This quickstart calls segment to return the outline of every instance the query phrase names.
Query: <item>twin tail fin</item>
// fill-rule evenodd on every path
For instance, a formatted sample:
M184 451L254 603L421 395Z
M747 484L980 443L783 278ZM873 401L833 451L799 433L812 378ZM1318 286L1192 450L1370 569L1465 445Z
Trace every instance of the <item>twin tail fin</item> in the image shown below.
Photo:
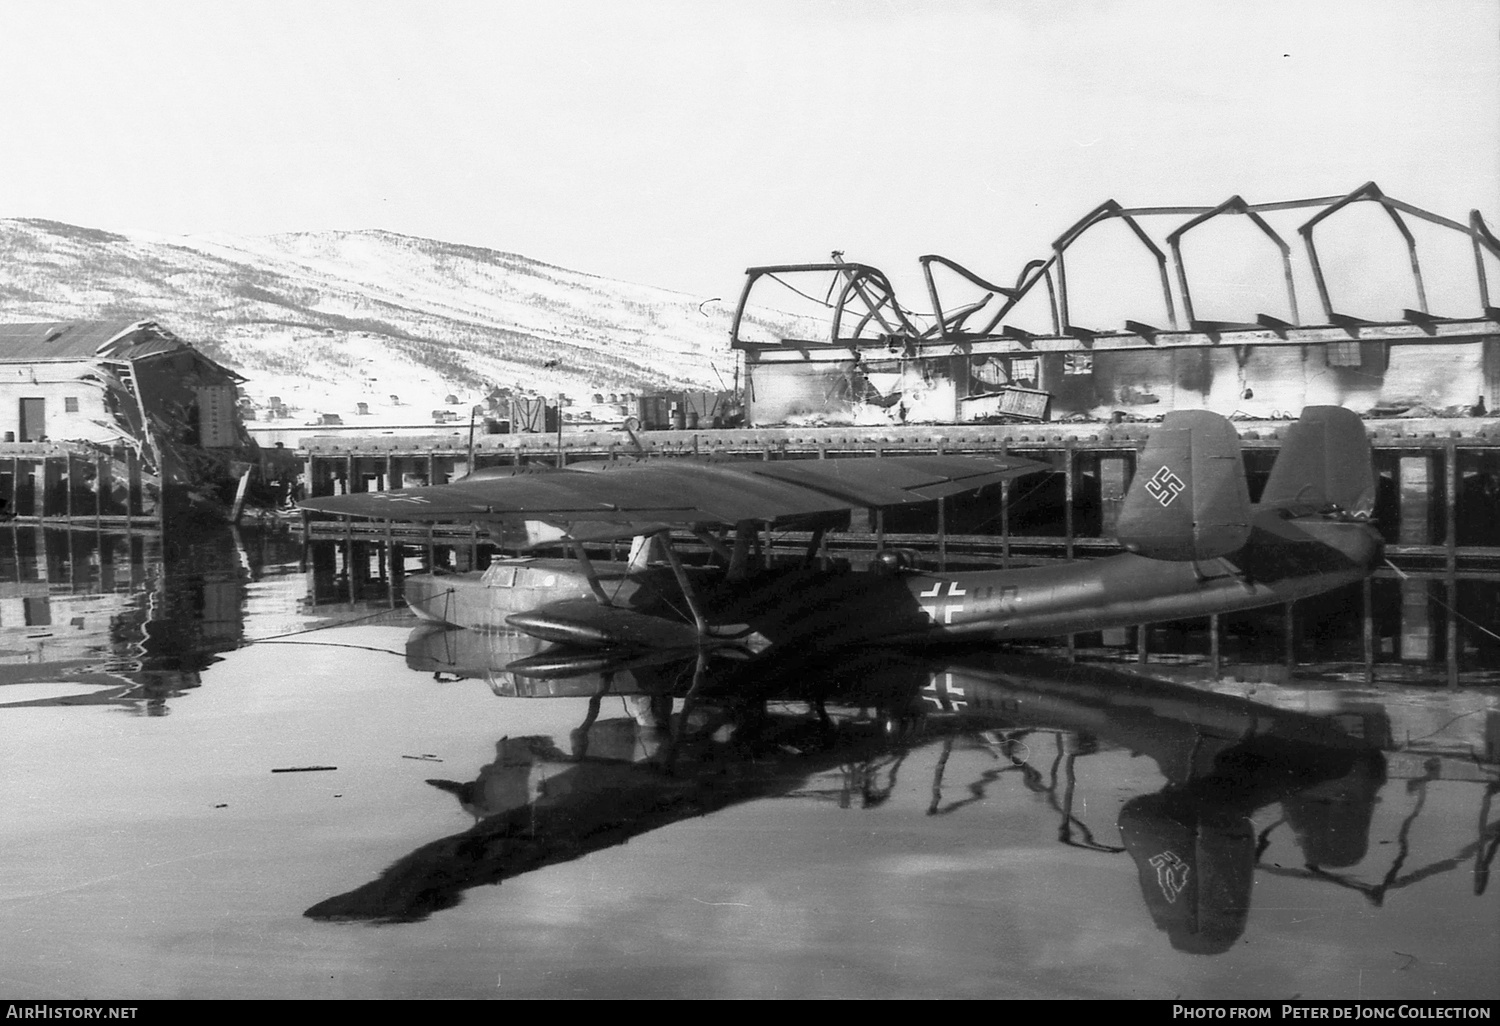
M1250 535L1250 504L1238 433L1228 419L1207 410L1169 412L1150 436L1124 500L1117 526L1117 538L1125 549L1150 558L1174 561L1202 561L1225 555L1241 549Z
M1367 518L1373 510L1377 490L1368 438L1359 415L1340 406L1305 407L1298 421L1289 426L1283 436L1283 444L1259 502L1263 505L1279 507L1313 507L1319 510L1333 510L1359 518Z
M1228 555L1241 548L1250 536L1251 509L1238 434L1227 418L1202 410L1170 412L1148 440L1122 507L1116 534L1125 549L1151 558L1175 561L1200 561ZM1368 438L1358 415L1340 406L1305 407L1298 420L1284 431L1282 446L1260 499L1260 506L1310 512L1332 512L1357 518L1367 518L1373 509L1376 487Z

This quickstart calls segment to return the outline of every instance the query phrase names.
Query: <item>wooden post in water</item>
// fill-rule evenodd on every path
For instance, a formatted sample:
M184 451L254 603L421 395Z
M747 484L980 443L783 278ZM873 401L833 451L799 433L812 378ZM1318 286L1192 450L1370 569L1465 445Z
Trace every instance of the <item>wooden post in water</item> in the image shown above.
M946 499L940 496L936 501L937 533L938 558L937 565L938 571L946 571L947 540L946 529Z
M126 494L125 498L127 531L132 527L132 521L136 511L137 499L141 494L142 488L140 477L140 461L135 448L127 447L125 451L126 473Z
M1111 537L1115 535L1120 509L1130 478L1130 472L1127 458L1119 455L1101 456L1099 464L1101 503L1101 537Z
M938 571L946 571L947 546L946 515L947 510L945 498L939 497L936 503L938 560L937 567ZM939 439L936 449L936 455L940 457L945 455L945 443Z
M1001 482L1001 509L1000 513L1002 545L1001 558L1002 569L1008 567L1010 555L1010 539L1009 510L1012 481L1008 478Z
M247 467L241 475L236 492L230 514L230 524L237 524L242 514L251 474L253 468Z
M1461 648L1458 631L1458 583L1455 571L1450 570L1447 576L1446 587L1447 608L1446 613L1446 653L1447 685L1450 690L1457 690L1459 686L1459 679Z
M1290 674L1296 665L1296 644L1294 610L1294 602L1284 603L1283 612L1284 652L1284 663Z
M1457 629L1457 507L1458 488L1457 440L1449 437L1445 443L1444 468L1446 596L1447 602L1445 635L1447 682L1450 691L1459 687L1460 645Z
M386 602L393 610L396 606L396 565L398 561L396 553L395 527L391 521L386 519L386 549L381 560L380 570L381 576L386 577Z
M1428 455L1404 456L1400 456L1398 480L1400 500L1398 541L1403 544L1429 545L1435 541L1431 528L1434 479L1433 461ZM1427 580L1404 577L1400 583L1402 598L1400 633L1400 657L1403 662L1431 662L1435 655Z
M1065 440L1064 460L1065 480L1064 524L1065 528L1065 558L1071 561L1074 557L1075 522L1074 518L1076 459L1072 436ZM1069 633L1066 638L1068 662L1075 660L1075 634Z
M1220 626L1219 614L1213 612L1209 617L1210 647L1210 661L1212 678L1216 681L1222 678Z
M1064 523L1065 529L1065 555L1068 560L1074 559L1074 547L1075 525L1074 517L1076 461L1073 439L1069 437L1065 441L1064 457L1065 481Z

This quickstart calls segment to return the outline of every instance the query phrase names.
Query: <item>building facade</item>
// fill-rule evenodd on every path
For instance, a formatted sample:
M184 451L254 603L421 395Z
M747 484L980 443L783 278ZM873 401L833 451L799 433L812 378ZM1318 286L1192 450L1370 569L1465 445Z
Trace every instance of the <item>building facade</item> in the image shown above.
M135 490L146 484L159 498L177 489L212 494L258 462L258 449L246 430L238 408L238 386L243 379L154 322L89 321L0 324L0 439L11 448L11 509L50 516L56 503L40 505L23 499L23 480L56 476L43 465L63 459L68 489L76 490L74 459L121 463L110 475L120 481L136 478ZM51 485L38 484L37 490L52 491ZM102 495L95 507L110 505Z

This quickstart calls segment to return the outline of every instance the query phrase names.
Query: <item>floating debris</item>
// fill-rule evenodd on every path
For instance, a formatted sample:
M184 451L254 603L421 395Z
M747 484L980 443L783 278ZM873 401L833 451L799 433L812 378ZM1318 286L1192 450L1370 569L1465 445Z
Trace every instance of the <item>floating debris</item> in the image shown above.
M338 769L334 766L308 766L302 767L272 768L271 773L311 772L316 771L330 771Z
M442 762L443 760L431 754L424 754L422 755L402 755L402 758L419 761Z

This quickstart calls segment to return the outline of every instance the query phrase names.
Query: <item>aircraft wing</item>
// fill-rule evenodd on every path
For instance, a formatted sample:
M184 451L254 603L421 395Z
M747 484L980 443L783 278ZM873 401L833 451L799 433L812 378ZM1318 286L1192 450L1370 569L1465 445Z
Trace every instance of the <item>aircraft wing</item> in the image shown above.
M352 516L411 521L540 521L564 528L587 525L592 537L614 532L621 537L681 525L731 525L748 520L774 525L821 513L931 501L1044 469L1048 465L1012 456L921 455L862 458L763 461L710 458L653 458L583 462L563 468L486 468L450 484L391 491L311 498L301 503L303 510Z

